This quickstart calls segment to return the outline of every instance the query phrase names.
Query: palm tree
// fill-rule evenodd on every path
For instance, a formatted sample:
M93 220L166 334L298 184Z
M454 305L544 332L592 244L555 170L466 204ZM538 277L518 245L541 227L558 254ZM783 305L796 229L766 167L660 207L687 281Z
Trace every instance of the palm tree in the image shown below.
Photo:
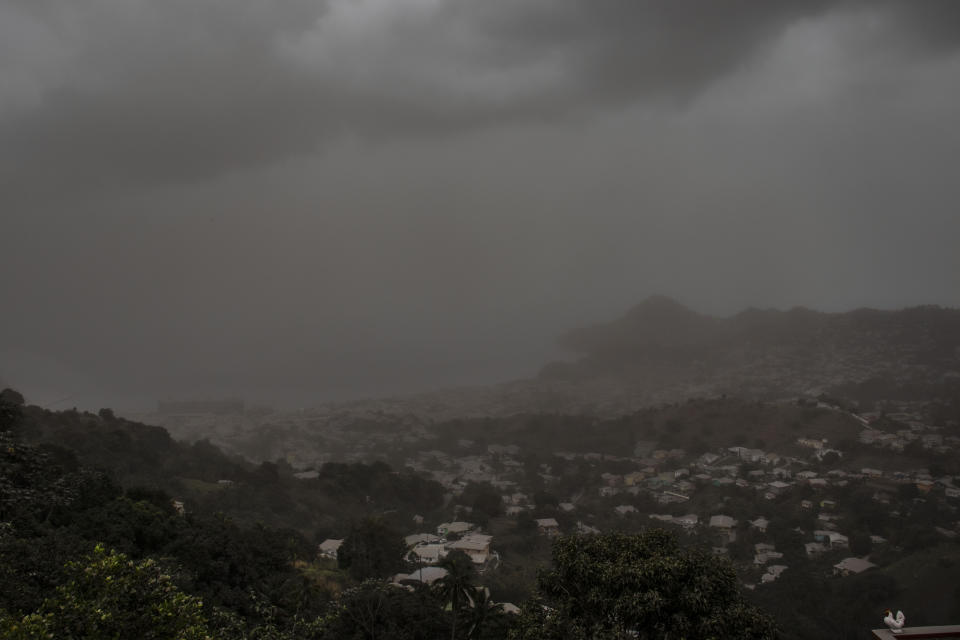
M471 559L461 551L454 551L448 555L440 562L439 566L447 570L447 574L435 583L443 600L450 605L452 618L450 640L456 640L458 618L460 611L466 607L473 607L476 590L474 585L477 575Z
M480 638L480 633L488 619L503 611L502 604L495 603L491 600L489 590L483 586L474 590L472 606L470 618L468 622L469 626L467 637L470 640L476 640Z

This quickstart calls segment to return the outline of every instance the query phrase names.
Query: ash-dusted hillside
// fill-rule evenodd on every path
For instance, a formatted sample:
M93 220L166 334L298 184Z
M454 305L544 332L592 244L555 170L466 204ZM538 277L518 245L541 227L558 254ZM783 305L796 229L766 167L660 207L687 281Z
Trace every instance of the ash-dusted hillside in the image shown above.
M749 309L731 317L719 318L699 314L666 297L656 296L645 301L614 322L574 330L561 337L560 343L580 356L575 362L547 364L540 374L541 381L581 384L607 380L611 385L633 387L642 392L670 396L676 391L773 395L804 393L879 379L912 384L938 385L960 378L960 311L929 306L893 311L862 309L844 313L822 313L799 307L788 311Z

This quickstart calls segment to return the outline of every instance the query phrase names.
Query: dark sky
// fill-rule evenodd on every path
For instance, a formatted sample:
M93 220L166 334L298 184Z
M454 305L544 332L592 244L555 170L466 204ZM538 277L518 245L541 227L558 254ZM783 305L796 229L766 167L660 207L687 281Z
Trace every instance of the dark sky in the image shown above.
M19 387L32 402L62 406L138 408L162 398L240 395L251 401L303 406L329 399L498 381L531 375L554 354L554 338L570 327L613 318L651 293L667 294L700 311L727 315L744 307L893 308L922 303L960 306L960 125L960 2L949 0L657 2L638 0L86 0L0 0L0 383Z

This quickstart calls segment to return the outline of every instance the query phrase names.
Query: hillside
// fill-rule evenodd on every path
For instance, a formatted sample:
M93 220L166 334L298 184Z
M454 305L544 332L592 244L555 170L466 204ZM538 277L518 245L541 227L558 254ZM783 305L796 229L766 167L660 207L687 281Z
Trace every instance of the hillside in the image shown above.
M730 393L759 397L781 397L806 393L815 395L840 386L861 384L873 380L888 380L897 385L939 385L960 380L960 311L929 306L893 311L861 309L845 313L822 313L799 307L787 311L748 309L726 319L702 315L662 296L651 297L612 322L575 329L560 337L560 344L578 355L575 361L547 364L540 373L540 381L593 386L604 380L611 388L635 388L638 394L670 396Z

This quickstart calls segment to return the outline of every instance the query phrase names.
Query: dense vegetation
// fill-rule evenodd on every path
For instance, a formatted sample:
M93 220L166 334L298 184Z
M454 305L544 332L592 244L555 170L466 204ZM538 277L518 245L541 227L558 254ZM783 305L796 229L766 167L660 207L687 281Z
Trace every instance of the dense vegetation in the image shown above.
M764 500L751 490L706 488L677 508L655 505L647 494L610 498L585 494L577 508L597 514L590 522L611 534L562 539L552 546L531 517L555 517L564 532L575 531L578 516L560 511L557 503L589 486L599 486L602 472L626 473L629 461L592 462L547 455L539 442L559 449L626 452L639 441L685 445L690 437L721 444L736 429L751 444L762 438L777 443L807 432L845 433L851 429L842 415L802 405L777 407L732 399L686 402L582 427L582 417L532 416L440 424L431 447L469 454L494 442L519 444L522 451L510 477L533 498L534 510L520 517L505 517L499 490L485 482L468 482L456 499L493 536L502 564L479 577L459 553L446 558L447 576L428 588L411 581L407 590L388 585L384 578L414 569L403 561L403 535L413 531L413 513L434 524L451 516L440 485L410 470L395 471L384 462L323 465L315 478L298 479L283 461L256 465L230 457L205 441L192 445L173 441L164 430L123 420L110 413L52 412L25 406L20 395L6 391L0 403L0 637L430 638L640 637L738 635L770 638L769 619L753 606L774 613L784 638L857 637L876 623L877 604L908 608L913 623L950 621L960 614L960 591L957 587L958 546L932 527L952 528L953 512L937 508L940 499L920 500L915 488L853 483L816 496L836 502L831 512L850 537L851 552L878 558L883 567L853 578L833 579L830 568L842 552L807 559L798 531L815 529L817 510L799 509L799 499L816 497L808 486L775 500ZM737 539L729 548L730 563L700 553L710 540L646 530L649 512L708 513L719 506L741 522ZM778 581L741 596L742 566L752 566L754 542L774 541L790 568ZM960 471L956 460L912 449L896 455L899 462L953 475ZM315 544L326 537L346 538L338 562L318 559ZM877 450L850 442L845 456L868 464ZM759 538L746 522L760 513L774 520L767 535ZM524 604L521 616L507 616L494 601ZM639 509L636 516L615 516L613 506L626 501ZM825 473L839 462L829 458L814 468ZM873 533L889 540L878 548L870 539ZM878 490L890 504L877 503ZM182 514L172 500L185 502Z
M399 530L375 507L378 501L417 507L429 506L439 499L435 485L414 475L394 472L384 464L326 465L316 479L288 481L279 465L253 466L228 458L207 443L191 447L171 441L163 430L119 420L106 410L95 416L74 411L54 413L24 406L20 395L4 391L0 405L0 635L7 638L296 638L529 638L545 620L572 620L570 607L559 607L551 614L515 616L505 614L480 581L469 558L455 551L440 564L448 573L430 588L414 582L405 590L389 585L382 579L407 566L397 558L403 549ZM299 529L247 522L205 507L204 499L196 497L183 512L166 487L228 506L237 504L225 499L239 485L251 499L296 501L295 487L307 486L332 502L331 513L346 538L339 567L317 559L315 543ZM660 545L666 553L633 556L635 571L660 570L675 550L679 559L692 558L661 532L622 549L627 553ZM694 562L718 604L739 601L731 569L722 562ZM596 538L595 547L585 547L578 566L594 563L601 574L609 560L595 550L623 546L620 537ZM488 517L499 518L498 508L482 485L468 491L478 509L488 508ZM555 559L561 571L579 540L556 547ZM548 573L541 579L539 597L545 602L554 594ZM258 507L276 519L297 515L295 509L269 509ZM223 475L232 480L225 489L198 488L196 483L216 483ZM595 637L619 637L622 627L604 631ZM701 612L690 609L685 625L694 624ZM680 574L671 576L675 589L686 579ZM46 441L54 439L75 446L75 450ZM666 633L673 621L656 627Z

